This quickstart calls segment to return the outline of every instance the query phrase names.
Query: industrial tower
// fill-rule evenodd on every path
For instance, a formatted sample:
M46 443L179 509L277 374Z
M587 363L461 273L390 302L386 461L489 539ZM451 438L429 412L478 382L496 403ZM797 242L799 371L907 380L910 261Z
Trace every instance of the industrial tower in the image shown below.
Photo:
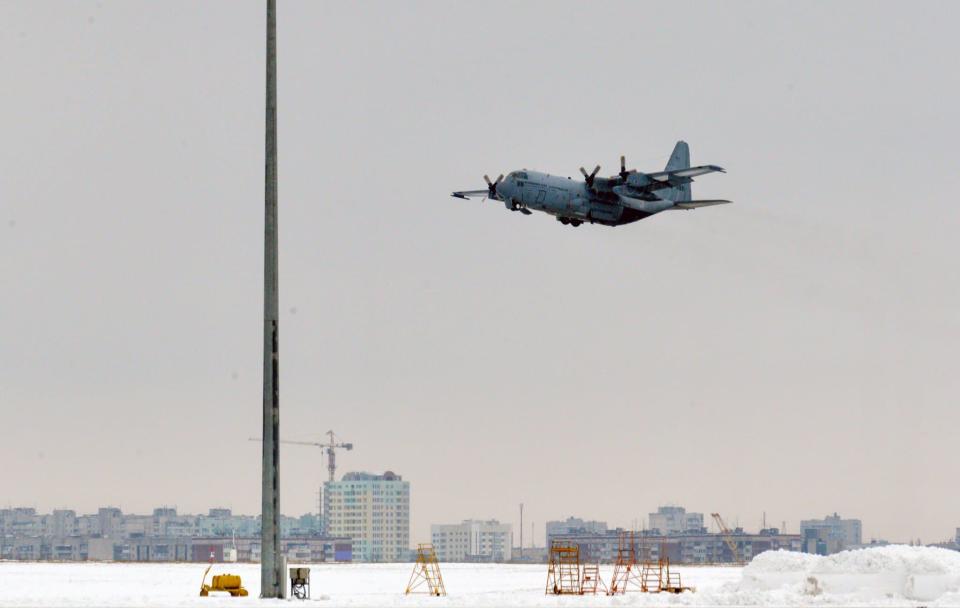
M268 0L266 19L265 185L264 266L263 384L262 423L263 428L261 514L261 598L283 598L285 594L283 565L280 557L279 450L279 356L278 213L276 61L276 0Z

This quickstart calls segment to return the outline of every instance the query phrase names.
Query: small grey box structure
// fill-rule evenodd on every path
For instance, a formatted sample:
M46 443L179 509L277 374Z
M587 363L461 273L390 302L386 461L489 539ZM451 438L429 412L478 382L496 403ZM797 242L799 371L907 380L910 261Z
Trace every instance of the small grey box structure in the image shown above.
M298 567L300 568L289 568L289 572L291 593L297 599L310 599L310 568Z

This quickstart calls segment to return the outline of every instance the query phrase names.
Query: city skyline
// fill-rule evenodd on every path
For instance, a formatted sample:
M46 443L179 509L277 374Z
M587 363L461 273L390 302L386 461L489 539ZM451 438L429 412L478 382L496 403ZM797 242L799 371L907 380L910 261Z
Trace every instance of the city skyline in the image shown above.
M711 533L720 532L716 524L701 512L686 509L687 527L682 524L677 528L665 527L661 521L653 522L655 516L663 518L665 511L679 511L682 518L685 507L672 504L656 506L657 512L648 512L645 517L635 518L628 523L586 520L574 514L541 522L532 542L528 531L536 522L525 521L526 526L524 547L546 547L549 535L561 533L555 530L582 529L591 532L621 530L640 532L658 532L664 534L676 534L690 526L691 519L699 523L698 527L688 528L692 531L703 529ZM73 513L77 517L96 517L99 512L116 509L125 516L143 519L158 516L158 512L167 511L175 518L208 518L229 517L255 520L261 516L257 513L234 512L228 505L211 506L199 511L181 511L176 504L163 504L143 512L128 511L117 505L102 505L87 512L69 507L60 507L44 511L28 505L0 505L0 510L33 509L38 517L48 517L65 512ZM777 529L780 534L797 534L804 525L839 517L837 512L824 514L824 520L808 519L818 514L810 514L794 526L783 527L784 521L766 521L764 526L765 513L761 515L761 520L754 525L741 523L738 516L727 521L731 529L742 528L745 533L757 533L767 529ZM513 547L520 547L519 522L473 515L447 521L434 521L429 524L432 537L436 527L457 526L471 522L480 523L495 523L509 527L515 534ZM883 538L876 535L862 534L860 520L856 518L857 525L856 544L874 541L912 543L920 538L916 535L903 538ZM317 518L319 514L315 511L302 513L281 513L285 530L291 528L306 518ZM948 542L956 538L956 527L941 538L931 538L924 541L929 544ZM331 533L328 520L323 524L329 536L350 536L349 534ZM415 546L418 541L411 538L409 545ZM536 537L540 538L539 544L535 545ZM555 529L553 533L549 528L552 524ZM321 525L318 518L316 525Z
M575 515L628 526L661 503L683 504L756 529L763 512L776 524L837 513L863 518L865 538L941 540L957 527L955 438L960 295L955 263L960 214L950 195L960 187L954 164L960 84L936 69L955 53L956 4L839 4L605 5L618 19L598 19L596 6L569 3L511 5L492 42L487 7L442 3L363 5L290 1L279 8L280 274L282 438L320 441L331 427L356 446L339 457L340 471L394 471L410 483L411 543L430 539L430 523L490 517L517 525L522 501L526 526ZM173 499L185 512L221 505L249 514L260 510L260 434L262 353L263 10L253 1L90 3L0 4L0 54L10 58L0 108L8 145L0 148L0 336L0 412L4 419L2 505L93 510L106 504L141 513ZM548 218L509 213L501 205L450 199L449 192L520 167L557 170L578 180L580 165L615 173L621 153L637 168L662 166L678 138L689 142L693 162L717 162L728 174L693 186L697 197L733 199L723 210L665 213L623 229L563 227ZM283 445L282 511L312 513L326 472L319 450Z
M802 521L799 531L789 533L772 525L755 531L725 524L717 513L711 514L718 524L715 530L707 530L704 514L675 505L665 505L648 514L650 526L641 531L608 526L607 522L570 517L562 521L546 521L546 542L542 548L516 543L512 524L495 520L465 519L458 523L432 523L430 539L440 561L543 562L551 545L575 543L588 559L612 563L627 542L634 545L652 561L664 556L677 563L746 563L761 552L781 549L825 556L851 549L874 548L891 544L886 539L863 539L861 519L833 515ZM38 514L33 508L0 509L0 559L28 560L205 561L209 555L217 561L257 561L261 553L260 517L233 513L230 509L212 508L205 514L178 513L175 508L157 507L150 515L126 513L115 507L104 507L91 514L78 514L71 509ZM313 514L280 518L281 540L291 556L328 562L392 562L412 560L413 552L409 538L408 486L399 476L353 473L341 482L328 482L330 515L322 519ZM955 550L960 542L960 527L954 537L931 545ZM902 544L921 545L921 539L912 539Z

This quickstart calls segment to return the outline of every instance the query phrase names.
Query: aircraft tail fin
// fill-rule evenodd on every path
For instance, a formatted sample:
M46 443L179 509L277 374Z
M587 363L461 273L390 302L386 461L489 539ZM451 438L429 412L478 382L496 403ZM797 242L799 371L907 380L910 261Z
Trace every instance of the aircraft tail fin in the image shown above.
M669 171L690 168L690 153L688 144L682 140L677 142L671 155L665 167L665 171ZM687 183L671 188L666 198L678 202L692 201L692 193L691 184Z
M675 170L689 168L690 166L690 156L689 147L687 143L683 141L678 141L665 167L665 171Z

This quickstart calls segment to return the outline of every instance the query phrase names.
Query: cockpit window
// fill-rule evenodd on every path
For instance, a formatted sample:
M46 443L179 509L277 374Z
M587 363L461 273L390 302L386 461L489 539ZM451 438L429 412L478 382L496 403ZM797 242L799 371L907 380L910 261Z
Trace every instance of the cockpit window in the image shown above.
M528 176L526 172L515 172L514 177L517 179L524 179L524 180L528 179Z

